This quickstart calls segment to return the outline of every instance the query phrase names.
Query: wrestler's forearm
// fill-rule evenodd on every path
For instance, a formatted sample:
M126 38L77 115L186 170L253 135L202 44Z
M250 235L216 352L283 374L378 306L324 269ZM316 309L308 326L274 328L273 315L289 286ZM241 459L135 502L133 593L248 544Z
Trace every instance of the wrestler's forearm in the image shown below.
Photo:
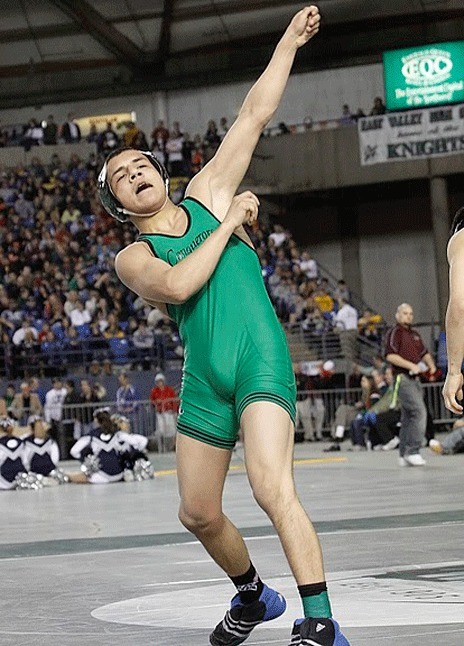
M448 362L448 372L453 375L460 374L464 356L464 308L451 297L448 306L446 316L446 338Z
M226 220L221 223L221 224L207 239L190 254L170 269L170 278L173 284L182 285L180 293L180 299L184 302L203 287L212 275L229 240L234 231L234 224Z
M263 126L269 122L276 110L279 104L286 86L292 68L296 53L298 48L294 39L286 31L278 44L268 65L262 74L250 90L242 106L241 111L248 112L256 116Z

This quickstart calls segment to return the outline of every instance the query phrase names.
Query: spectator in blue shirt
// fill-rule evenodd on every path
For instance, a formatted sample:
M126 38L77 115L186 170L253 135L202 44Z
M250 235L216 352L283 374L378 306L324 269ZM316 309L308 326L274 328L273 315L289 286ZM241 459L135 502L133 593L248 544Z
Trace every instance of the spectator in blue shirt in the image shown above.
M127 416L133 416L136 410L138 398L135 388L130 382L126 373L122 372L119 377L120 386L117 391L116 397L117 409L118 413Z

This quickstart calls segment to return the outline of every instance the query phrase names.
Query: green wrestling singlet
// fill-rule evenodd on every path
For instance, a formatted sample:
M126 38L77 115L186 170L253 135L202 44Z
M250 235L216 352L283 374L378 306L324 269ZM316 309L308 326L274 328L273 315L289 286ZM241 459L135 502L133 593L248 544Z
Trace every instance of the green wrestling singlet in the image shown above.
M268 401L281 406L295 421L296 395L295 379L285 334L275 312L265 287L259 259L254 248L234 233L228 242L212 275L206 284L183 304L167 304L168 312L178 326L185 350L181 396L181 407L178 419L178 432L219 448L233 449L238 435L240 418L247 404L259 401ZM141 234L137 240L147 243L154 255L172 266L179 262L201 245L220 224L219 220L196 199L188 197L180 205L185 212L187 221L185 233L180 236L161 234Z

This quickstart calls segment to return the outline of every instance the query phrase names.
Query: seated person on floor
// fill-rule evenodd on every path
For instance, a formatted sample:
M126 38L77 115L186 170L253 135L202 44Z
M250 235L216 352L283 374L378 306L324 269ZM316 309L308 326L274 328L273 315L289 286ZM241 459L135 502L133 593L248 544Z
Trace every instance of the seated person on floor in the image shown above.
M343 441L346 430L351 428L351 425L359 413L364 409L365 403L368 399L370 395L370 388L369 381L364 374L361 379L361 388L362 390L360 400L352 404L346 403L342 403L336 408L334 421L332 425L331 432L334 441L325 451L341 451L340 445Z
M15 489L18 484L18 477L27 473L27 468L24 462L24 441L20 438L13 435L16 427L16 422L11 418L5 416L0 418L0 489L7 490Z
M123 480L123 468L120 458L121 454L119 433L116 426L111 420L109 408L99 408L94 413L94 418L99 425L90 434L82 437L74 444L70 451L72 457L81 461L81 472L70 474L70 481L77 483L105 484Z
M364 415L364 423L367 429L369 441L372 447L384 450L392 450L398 447L399 443L399 426L401 415L400 404L398 396L399 381L394 378L391 366L385 369L385 380L387 387L382 396Z
M452 431L441 441L432 438L429 442L429 446L435 453L443 455L450 455L460 453L464 453L464 418L460 418L454 422Z
M131 432L130 421L127 417L119 414L113 414L111 417L112 422L117 426L120 443L120 459L122 463L124 471L124 481L128 481L149 479L154 476L154 469L145 451L148 443L148 438L142 435Z
M66 475L59 467L60 454L58 445L55 439L52 437L50 425L39 415L29 416L28 423L30 430L30 434L23 437L24 443L24 461L28 471L48 478L44 482L45 485L60 484L70 481Z
M365 395L362 408L359 411L352 423L350 429L350 435L353 446L353 450L361 450L366 448L366 425L364 419L365 415L376 402L378 402L381 396L378 389L380 382L379 373L374 378L374 372L371 376L363 375L361 382L361 386Z

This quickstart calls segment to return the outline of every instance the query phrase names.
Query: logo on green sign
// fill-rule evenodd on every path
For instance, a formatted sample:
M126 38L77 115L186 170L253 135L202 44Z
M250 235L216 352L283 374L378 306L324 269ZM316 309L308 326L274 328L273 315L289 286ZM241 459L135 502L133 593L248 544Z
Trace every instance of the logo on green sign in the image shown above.
M425 50L413 53L403 58L403 66L401 71L405 79L406 83L416 86L428 86L437 84L446 81L450 78L453 67L453 63L450 53L444 50L430 49Z
M419 108L437 105L443 105L464 101L464 40L427 46L383 52L386 99L386 105L389 110L399 110L407 108Z

